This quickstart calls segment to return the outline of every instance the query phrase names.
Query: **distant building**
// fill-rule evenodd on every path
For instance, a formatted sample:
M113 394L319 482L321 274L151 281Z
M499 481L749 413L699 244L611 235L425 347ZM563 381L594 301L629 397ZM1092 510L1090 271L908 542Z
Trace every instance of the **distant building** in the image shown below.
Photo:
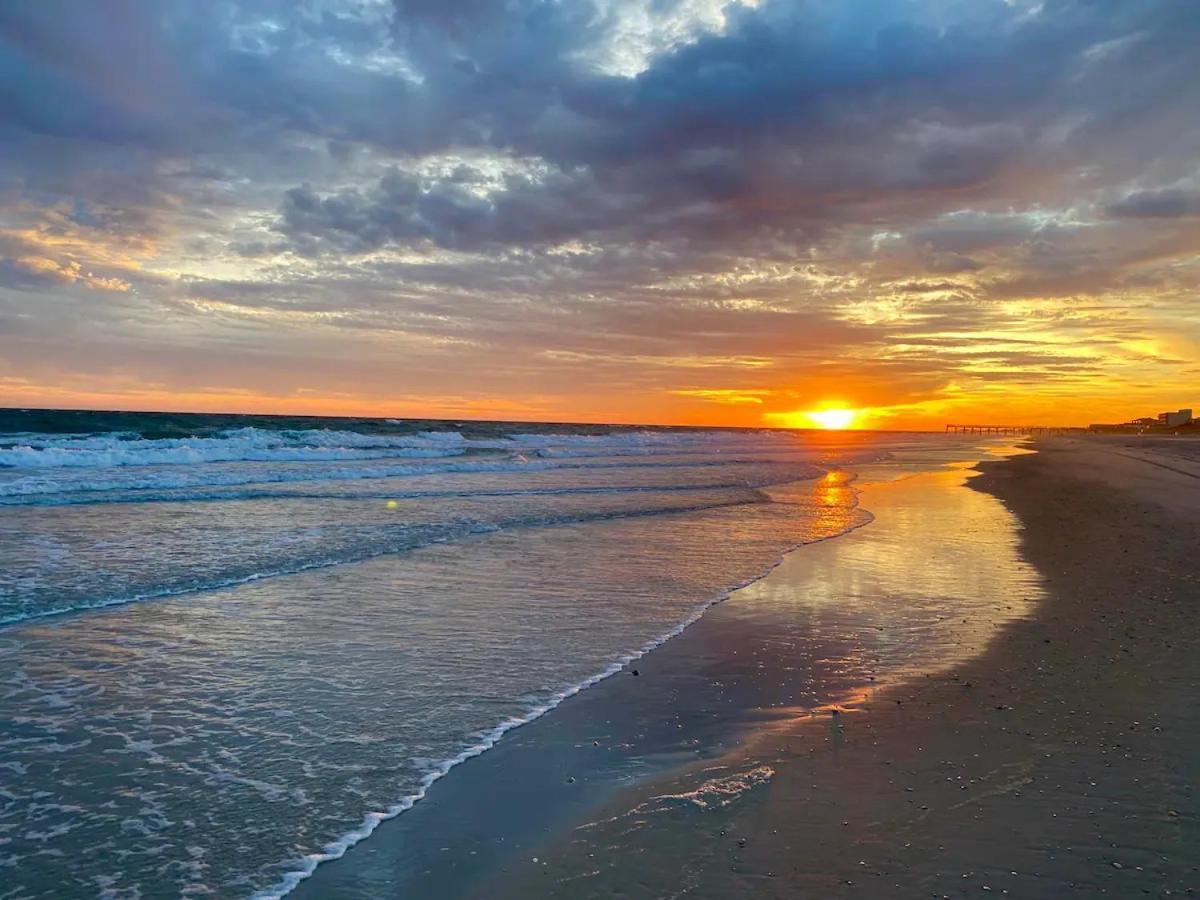
M1102 433L1155 433L1163 429L1184 427L1195 428L1200 428L1200 418L1194 418L1191 409L1182 409L1172 412L1164 412L1155 417L1140 417L1127 422L1112 424L1093 424L1088 427L1091 432Z
M1192 409L1181 409L1175 412L1163 412L1158 415L1157 420L1157 424L1169 427L1175 427L1189 424L1192 420Z

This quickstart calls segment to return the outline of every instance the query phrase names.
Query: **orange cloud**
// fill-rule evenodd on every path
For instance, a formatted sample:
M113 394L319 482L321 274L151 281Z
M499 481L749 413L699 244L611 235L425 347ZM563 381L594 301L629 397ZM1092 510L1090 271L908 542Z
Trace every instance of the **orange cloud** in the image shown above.
M762 398L771 392L763 390L707 389L678 389L668 392L672 395L720 404L742 405L743 404L760 405L764 402Z
M77 283L92 289L109 291L124 292L130 291L132 286L129 282L119 278L99 276L89 271L84 271L80 263L73 260L62 262L47 258L27 255L16 258L13 262L18 267L33 275L40 276L61 283Z

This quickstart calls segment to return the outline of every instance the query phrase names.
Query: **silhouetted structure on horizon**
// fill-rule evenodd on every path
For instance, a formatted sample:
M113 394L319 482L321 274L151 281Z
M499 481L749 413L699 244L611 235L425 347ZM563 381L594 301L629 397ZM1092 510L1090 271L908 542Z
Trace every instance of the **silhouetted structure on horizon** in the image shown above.
M1055 426L985 425L957 424L946 424L944 433L975 434L1024 435L1037 435L1060 434L1076 432L1084 432L1088 430L1081 427Z
M1200 419L1194 418L1190 408L1182 408L1175 411L1160 412L1156 417L1143 417L1134 419L1128 422L1111 424L1091 424L1088 430L1092 432L1109 433L1167 433L1177 433L1181 430L1187 432L1200 432Z

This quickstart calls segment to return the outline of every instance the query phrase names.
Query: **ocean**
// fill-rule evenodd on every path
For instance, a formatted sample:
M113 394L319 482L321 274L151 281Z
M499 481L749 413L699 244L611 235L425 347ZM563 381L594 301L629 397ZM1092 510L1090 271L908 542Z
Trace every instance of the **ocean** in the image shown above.
M731 592L764 576L788 551L869 525L872 514L859 506L856 479L895 480L987 453L976 441L929 434L710 430L432 421L0 410L0 897L277 897L420 800L432 783L503 737L671 638Z

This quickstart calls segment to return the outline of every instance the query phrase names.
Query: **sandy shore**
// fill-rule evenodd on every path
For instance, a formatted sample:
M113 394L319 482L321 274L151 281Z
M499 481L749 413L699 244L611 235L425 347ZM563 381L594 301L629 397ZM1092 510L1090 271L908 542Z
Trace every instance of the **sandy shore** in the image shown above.
M1200 702L1200 443L1115 439L1042 442L1038 454L989 465L971 486L999 497L1023 524L1022 554L1040 571L1048 596L1030 616L1001 626L986 652L944 674L884 688L836 714L769 721L728 754L623 793L592 822L540 849L538 864L520 866L483 892L492 897L942 897L998 894L1024 898L1174 896L1200 892Z

